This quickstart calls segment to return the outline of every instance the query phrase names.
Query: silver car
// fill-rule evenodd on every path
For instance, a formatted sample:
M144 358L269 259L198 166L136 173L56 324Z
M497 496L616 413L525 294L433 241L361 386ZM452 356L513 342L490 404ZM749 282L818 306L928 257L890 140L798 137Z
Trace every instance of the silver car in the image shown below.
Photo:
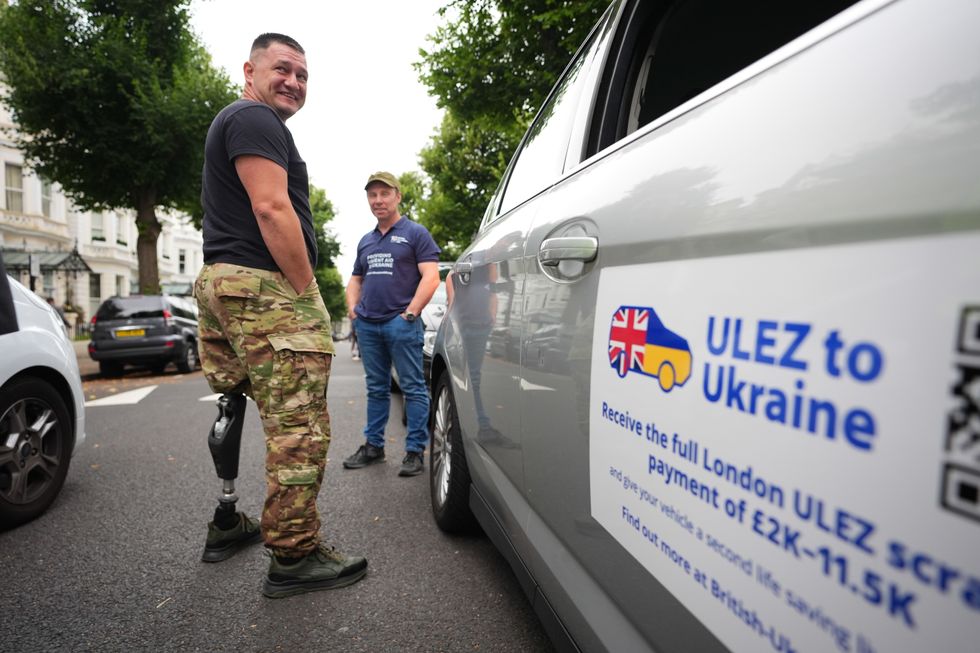
M431 476L432 510L439 527L454 532L481 526L510 563L556 645L584 651L946 651L974 649L980 636L980 152L980 4L972 0L869 0L854 2L619 1L613 2L556 85L521 143L482 220L478 236L453 267L454 298L437 337L432 367L434 406Z

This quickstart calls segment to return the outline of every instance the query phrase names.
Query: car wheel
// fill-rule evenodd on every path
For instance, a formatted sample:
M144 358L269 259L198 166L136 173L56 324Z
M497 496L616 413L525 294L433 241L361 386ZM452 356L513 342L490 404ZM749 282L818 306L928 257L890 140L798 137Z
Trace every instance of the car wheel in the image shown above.
M446 532L457 533L471 532L477 528L477 523L468 505L470 481L454 399L449 386L449 375L444 371L438 381L435 393L435 404L432 419L432 439L430 453L430 492L433 515L438 526Z
M190 341L185 344L185 349L182 358L177 361L177 368L180 373L190 373L196 369L198 360L197 353L196 342Z
M99 363L100 375L104 377L118 377L123 375L124 365L118 362L100 361Z
M72 432L69 414L64 401L55 389L42 380L28 377L17 381L4 389L0 401L0 526L9 527L31 520L48 508L61 489L67 474L71 453Z
M674 387L676 378L673 366L667 362L663 362L658 371L658 378L659 384L663 391L668 392Z

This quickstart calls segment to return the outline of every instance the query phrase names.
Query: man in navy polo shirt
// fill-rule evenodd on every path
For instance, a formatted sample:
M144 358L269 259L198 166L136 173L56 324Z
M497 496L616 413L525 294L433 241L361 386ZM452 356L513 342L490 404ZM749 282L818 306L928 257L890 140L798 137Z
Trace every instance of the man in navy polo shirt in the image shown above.
M356 330L361 356L365 370L368 395L365 443L343 463L346 469L356 469L384 461L384 431L389 415L391 378L391 368L394 363L405 399L408 431L405 456L399 472L399 476L413 476L423 472L423 453L428 441L429 399L423 376L422 351L424 328L418 316L439 286L438 258L441 251L426 228L399 214L401 195L398 180L389 172L378 172L370 176L365 188L369 205L377 221L377 227L363 237L359 243L352 276L346 290L348 314Z

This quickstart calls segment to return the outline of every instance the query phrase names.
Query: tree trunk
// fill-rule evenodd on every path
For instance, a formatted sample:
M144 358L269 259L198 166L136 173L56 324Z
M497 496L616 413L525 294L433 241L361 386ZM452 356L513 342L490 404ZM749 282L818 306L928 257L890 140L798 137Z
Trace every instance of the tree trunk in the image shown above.
M161 231L161 226L155 214L155 190L143 190L137 199L137 212L136 223L138 231L137 252L139 271L139 291L143 294L159 294L161 290L159 276L157 252L157 241Z

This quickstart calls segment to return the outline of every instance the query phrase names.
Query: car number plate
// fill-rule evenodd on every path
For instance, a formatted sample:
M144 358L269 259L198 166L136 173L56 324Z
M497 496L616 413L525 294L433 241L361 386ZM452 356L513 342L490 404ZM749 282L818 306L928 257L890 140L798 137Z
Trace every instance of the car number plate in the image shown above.
M145 336L145 329L126 329L124 330L116 330L116 337L124 337Z

